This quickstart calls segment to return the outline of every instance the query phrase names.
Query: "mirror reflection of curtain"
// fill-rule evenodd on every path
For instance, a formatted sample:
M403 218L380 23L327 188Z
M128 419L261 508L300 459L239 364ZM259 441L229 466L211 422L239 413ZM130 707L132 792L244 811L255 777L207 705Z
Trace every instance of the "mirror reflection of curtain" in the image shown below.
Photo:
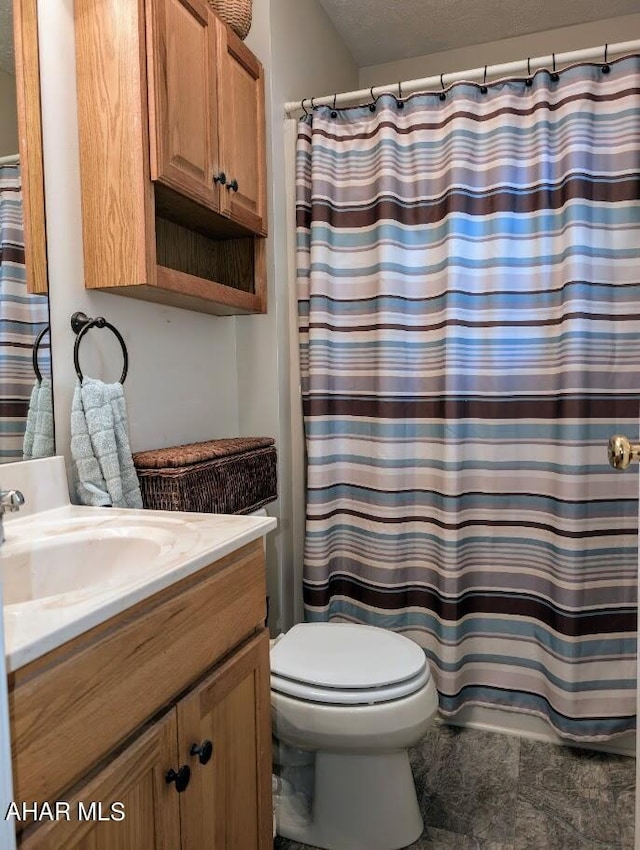
M48 303L46 297L27 293L23 227L23 208L19 164L0 165L0 462L22 460L24 434L30 398L35 381L32 359L33 344L37 335L48 324ZM48 338L39 348L39 362L42 375L50 375L50 348Z

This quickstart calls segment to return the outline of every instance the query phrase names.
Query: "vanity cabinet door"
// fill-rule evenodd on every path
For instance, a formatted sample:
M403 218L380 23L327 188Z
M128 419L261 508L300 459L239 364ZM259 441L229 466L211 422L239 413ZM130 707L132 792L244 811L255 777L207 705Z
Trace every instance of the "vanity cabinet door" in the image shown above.
M191 766L191 781L188 789L180 798L183 850L265 850L272 847L271 762L271 735L268 632L264 630L237 652L178 704L178 733L180 762ZM190 753L194 745L202 749L202 764L199 756ZM209 759L209 744L213 747Z
M217 58L218 62L219 108L218 123L220 158L227 182L220 189L221 211L230 218L242 224L255 233L266 235L266 219L264 81L262 66L235 33L218 21L217 25L218 37Z
M218 173L218 133L215 125L217 109L216 68L216 22L204 0L148 0L147 7L150 145L151 155L151 178L215 210L219 210L219 190L214 178Z
M61 819L32 827L19 836L18 845L21 850L128 850L180 850L179 796L173 784L167 784L165 777L168 770L178 768L176 714L174 710L150 728L75 793L63 798L69 805L69 820ZM84 806L83 816L87 819L80 820L80 803Z

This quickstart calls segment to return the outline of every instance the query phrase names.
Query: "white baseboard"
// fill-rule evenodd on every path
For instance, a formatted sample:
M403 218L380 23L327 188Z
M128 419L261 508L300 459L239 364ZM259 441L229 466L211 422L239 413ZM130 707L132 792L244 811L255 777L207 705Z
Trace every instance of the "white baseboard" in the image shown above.
M452 725L502 733L561 745L574 746L599 751L636 757L636 732L630 731L605 742L573 742L560 737L552 731L546 722L537 716L490 707L470 705L466 706L453 717L442 717L443 722Z

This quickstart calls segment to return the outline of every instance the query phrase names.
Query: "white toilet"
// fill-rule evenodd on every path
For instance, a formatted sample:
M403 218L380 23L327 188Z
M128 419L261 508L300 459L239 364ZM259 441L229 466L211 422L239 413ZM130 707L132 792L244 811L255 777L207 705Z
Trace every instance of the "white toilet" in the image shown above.
M276 829L285 838L331 850L398 850L418 839L423 827L407 752L426 732L438 707L437 693L424 652L416 643L399 634L370 626L340 623L308 623L297 625L274 642L271 649L271 702L276 761L290 765L289 775L307 777L309 804L304 807L304 791L285 781L286 792L276 796Z

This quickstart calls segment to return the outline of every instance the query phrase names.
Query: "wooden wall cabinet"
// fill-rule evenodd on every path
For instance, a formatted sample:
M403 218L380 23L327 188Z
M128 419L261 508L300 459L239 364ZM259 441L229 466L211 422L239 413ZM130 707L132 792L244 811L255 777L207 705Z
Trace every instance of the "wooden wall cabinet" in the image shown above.
M203 0L75 0L76 54L85 280L84 286L215 314L266 312L266 210L263 69L251 52L213 13Z
M265 235L264 86L262 66L237 36L218 19L203 0L148 0L148 28L150 48L148 54L151 161L151 178L260 235Z
M16 801L69 802L71 819L19 826L18 845L21 850L201 850L265 850L272 847L271 770L271 735L268 631L263 627L265 602L263 542L258 541L227 557L9 676L15 794ZM79 820L78 813L81 802L86 810L99 803L103 820ZM172 770L184 780L186 767L189 781L181 791L166 775ZM107 819L120 810L115 804L124 804L125 820Z

